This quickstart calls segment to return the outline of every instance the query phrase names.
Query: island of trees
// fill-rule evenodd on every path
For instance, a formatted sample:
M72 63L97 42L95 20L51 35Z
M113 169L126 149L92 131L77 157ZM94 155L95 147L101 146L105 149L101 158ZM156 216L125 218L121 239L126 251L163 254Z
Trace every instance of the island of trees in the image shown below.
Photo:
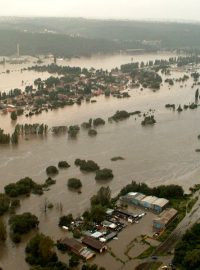
M75 165L79 167L80 169L81 170L89 172L91 172L99 170L99 168L100 168L98 164L91 160L86 160L76 159L75 161Z
M82 187L82 183L81 183L80 179L75 178L72 178L68 179L68 184L67 184L70 189L78 190L79 189Z
M157 122L156 121L154 117L154 115L145 115L143 121L142 119L141 125L145 126L149 125L153 125Z
M113 173L111 169L104 168L104 169L97 170L96 173L95 179L98 180L105 180L112 179L114 177Z

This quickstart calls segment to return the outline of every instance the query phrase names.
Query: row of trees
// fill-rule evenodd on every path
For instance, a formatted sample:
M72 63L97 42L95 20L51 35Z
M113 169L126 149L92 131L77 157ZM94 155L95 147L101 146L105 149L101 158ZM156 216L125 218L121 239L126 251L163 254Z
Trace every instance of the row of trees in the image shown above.
M142 183L138 183L134 181L132 181L132 183L127 185L123 188L122 189L117 197L125 195L130 192L138 192L146 194L144 195L149 195L156 196L161 198L172 199L176 199L183 198L184 196L184 191L182 187L178 185L172 185L174 184L168 185L162 185L155 187L152 188L147 185L148 184Z
M19 135L28 135L32 134L41 135L47 134L48 130L48 126L42 123L43 124L17 124L13 133L11 134L13 135L7 134L5 134L3 129L0 128L0 144L10 144L10 142L13 144L18 144L19 140ZM14 114L12 113L17 114L14 112L12 112L11 117ZM13 120L16 120L16 118L13 118Z
M199 64L200 62L200 56L193 54L194 55L186 56L171 57L167 60L159 59L151 60L147 62L146 63L142 62L141 63L137 62L126 64L121 65L120 69L121 69L122 72L127 73L131 73L133 70L146 68L150 67L151 68L158 68L157 70L170 67L171 65L175 65L175 64L179 67L187 65L192 63L195 64Z
M33 70L39 72L47 72L51 74L55 74L56 73L60 75L64 75L68 74L73 75L80 75L85 69L86 68L82 69L80 67L62 66L54 64L49 64L51 65L37 65L30 67L26 68L29 70ZM39 85L37 84L41 82L39 81L35 81L35 85ZM52 86L55 82L52 82L54 83L50 85Z
M44 124L45 123L39 124L40 123L36 123L34 124L17 124L15 128L15 132L19 135L42 135L47 134L48 130L48 125Z

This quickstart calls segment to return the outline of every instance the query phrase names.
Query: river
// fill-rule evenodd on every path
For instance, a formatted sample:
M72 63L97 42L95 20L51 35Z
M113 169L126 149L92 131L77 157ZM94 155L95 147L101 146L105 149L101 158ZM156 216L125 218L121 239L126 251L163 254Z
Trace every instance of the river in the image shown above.
M3 187L7 184L18 180L23 177L28 176L32 177L34 181L41 183L47 178L45 170L48 165L56 165L61 160L66 160L72 165L69 169L60 171L56 178L57 183L41 196L32 195L24 199L18 213L29 211L37 215L40 220L40 231L51 236L55 241L64 234L57 226L60 215L71 213L78 215L88 207L90 197L103 185L109 185L112 191L112 195L116 195L122 187L134 180L143 181L152 186L162 184L176 183L182 185L186 190L195 183L199 183L200 173L200 155L194 151L200 147L200 143L197 139L197 135L200 134L200 115L198 110L188 110L181 113L171 111L165 108L166 103L184 104L194 101L195 88L191 89L192 81L190 78L182 88L180 82L169 88L165 83L157 93L147 89L142 91L134 89L128 92L132 96L128 99L107 98L102 96L96 98L96 103L84 103L80 106L76 105L41 114L28 119L23 116L18 117L18 123L31 122L29 123L44 122L50 126L61 125L79 124L91 118L100 117L106 119L112 115L118 110L124 109L128 111L140 110L146 113L150 108L155 109L155 118L157 122L153 127L141 127L141 118L132 116L128 120L117 123L108 123L104 126L98 128L98 135L94 138L89 137L86 131L82 130L76 139L68 139L66 135L31 138L27 140L22 139L17 147L0 146L0 191L3 191ZM0 261L5 270L17 269L26 270L29 268L24 261L24 253L25 241L18 246L13 245L8 239L5 247L0 248ZM75 158L91 159L97 162L101 168L107 167L113 169L114 179L106 183L99 183L95 181L93 173L82 173L74 164ZM81 195L68 190L66 184L69 177L76 177L81 179L83 186ZM10 132L13 128L9 114L0 116L0 127ZM118 60L117 67L126 60L120 56L102 57L102 67L105 68L105 61L109 63L106 68L110 69L112 60L116 64L116 57ZM87 67L96 65L97 57L86 59L75 59L71 64L75 66L77 60L82 67L86 61ZM51 210L45 214L41 211L45 198L56 206ZM162 58L162 55L146 55L142 56L132 56L136 59L144 61ZM109 159L115 156L122 156L125 160L113 162ZM63 206L63 213L59 212L56 205L62 201ZM171 77L181 77L182 73L174 72ZM33 81L35 76L40 77L41 74L35 74L31 72ZM24 81L27 79L22 75Z

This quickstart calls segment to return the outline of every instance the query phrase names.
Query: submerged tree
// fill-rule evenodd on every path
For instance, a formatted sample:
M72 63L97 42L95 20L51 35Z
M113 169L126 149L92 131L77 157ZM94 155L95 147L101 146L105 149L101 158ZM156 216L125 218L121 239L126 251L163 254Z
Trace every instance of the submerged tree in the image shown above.
M16 121L17 119L17 115L15 111L14 111L12 112L11 113L11 120Z
M195 101L197 104L199 97L199 89L197 89L195 93Z
M5 241L7 237L7 233L6 226L3 220L4 219L0 219L0 242L3 241Z

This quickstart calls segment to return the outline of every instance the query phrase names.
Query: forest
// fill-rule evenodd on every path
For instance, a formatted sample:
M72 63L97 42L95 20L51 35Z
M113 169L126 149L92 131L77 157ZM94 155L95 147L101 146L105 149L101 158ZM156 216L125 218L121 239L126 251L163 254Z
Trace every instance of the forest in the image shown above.
M51 53L58 56L68 57L87 56L98 53L112 53L130 49L142 49L149 51L163 49L190 49L199 49L200 39L200 25L193 23L157 22L150 21L150 22L122 20L93 20L77 18L26 18L0 18L0 32L1 38L0 55L11 55L15 53L17 44L20 43L20 50L21 54L26 55L47 54Z

